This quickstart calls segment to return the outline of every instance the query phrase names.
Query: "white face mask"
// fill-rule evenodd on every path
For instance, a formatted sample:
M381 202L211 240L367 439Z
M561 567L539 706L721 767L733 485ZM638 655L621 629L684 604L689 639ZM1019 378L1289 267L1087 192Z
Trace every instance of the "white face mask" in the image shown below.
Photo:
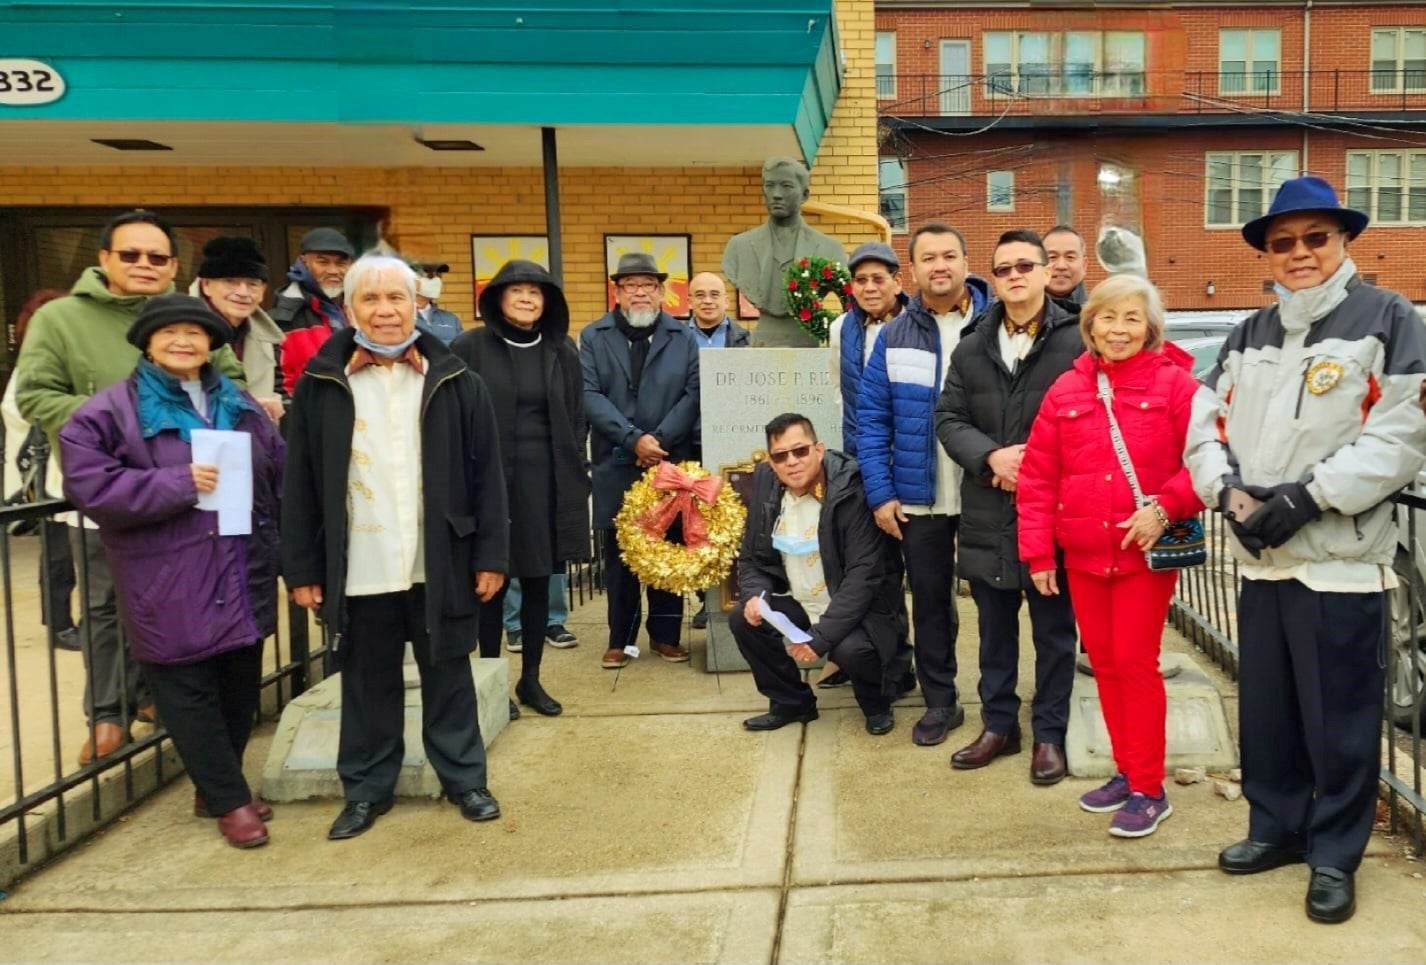
M440 297L443 287L443 283L441 278L439 276L431 278L423 277L418 279L417 288L418 295L434 300Z

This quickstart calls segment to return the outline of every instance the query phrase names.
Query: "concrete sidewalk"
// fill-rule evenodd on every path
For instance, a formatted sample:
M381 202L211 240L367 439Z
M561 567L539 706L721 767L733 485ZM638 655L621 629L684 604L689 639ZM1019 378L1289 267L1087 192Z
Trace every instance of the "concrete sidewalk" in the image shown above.
M492 786L507 815L495 824L469 825L449 803L405 800L362 838L336 844L324 839L337 802L280 805L265 849L242 853L223 844L212 823L191 817L191 785L181 779L104 833L22 882L0 906L0 961L528 962L1421 961L1426 958L1426 863L1404 858L1405 842L1377 836L1358 878L1360 912L1345 926L1315 926L1304 917L1305 867L1234 880L1215 871L1216 852L1246 829L1246 804L1215 798L1207 785L1169 789L1176 813L1154 837L1130 842L1107 836L1108 817L1082 813L1074 801L1094 781L1032 787L1027 753L976 772L952 772L948 754L977 733L974 609L962 600L961 677L971 719L942 747L924 750L909 743L920 694L898 707L896 731L883 739L866 736L849 692L822 693L822 720L762 736L741 731L740 718L765 708L746 674L719 676L645 657L620 672L600 671L602 598L573 616L579 648L545 653L546 685L567 710L552 721L528 715L508 728L491 751ZM258 778L271 726L248 752L250 777ZM1235 717L1233 685L1212 671ZM1166 646L1183 651L1184 642L1166 630ZM1031 679L1027 641L1021 692ZM694 633L695 664L702 656L702 633Z

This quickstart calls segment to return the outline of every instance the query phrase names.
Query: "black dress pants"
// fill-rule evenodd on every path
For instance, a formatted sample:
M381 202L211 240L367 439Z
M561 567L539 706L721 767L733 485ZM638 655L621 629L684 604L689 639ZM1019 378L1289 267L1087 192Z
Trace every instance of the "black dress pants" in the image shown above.
M393 795L404 755L405 691L402 667L406 641L411 642L420 677L422 696L422 732L424 749L446 792L456 794L487 786L486 756L479 730L475 690L468 656L463 655L443 660L432 660L425 624L425 584L416 584L409 591L347 598L349 632L341 672L342 709L337 768L347 801L384 801Z
M1067 727L1077 639L1076 628L1065 572L1059 571L1059 596L1044 596L1033 590L1001 590L981 580L971 580L972 595L978 610L980 641L979 659L981 675L979 685L984 727L997 734L1019 733L1020 699L1017 693L1019 661L1019 613L1022 597L1028 598L1035 658L1035 691L1032 707L1033 741L1063 745Z
M955 542L959 516L907 514L907 521L901 524L902 536L901 546L911 590L916 672L928 708L951 708L958 704L956 647L959 624L954 597L955 567Z
M642 614L641 597L642 585L621 558L615 533L611 530L605 533L605 574L609 631L609 649L622 649L636 643ZM647 592L649 612L646 627L650 642L674 645L680 643L683 615L683 596L648 587ZM676 542L682 526L676 520L667 537Z
M787 652L785 638L766 623L755 627L748 622L741 605L729 612L729 627L741 652L751 668L758 691L769 699L770 712L785 716L796 716L816 707L816 699L797 664ZM827 657L849 676L858 705L867 716L884 713L890 709L892 699L882 693L883 666L879 655L870 638L858 628L832 648ZM809 630L811 622L803 608L790 596L768 596L767 601L777 610L787 616L799 627Z
M1370 838L1379 782L1386 634L1386 607L1383 593L1338 593L1313 591L1297 580L1244 580L1239 604L1240 650L1240 735L1244 793L1250 803L1249 838L1270 844L1306 839L1308 865L1355 872Z
M521 636L521 677L538 680L549 622L549 588L551 577L521 577L520 614ZM485 658L499 658L502 638L505 597L510 585L508 578L492 601L481 604L478 633L480 655Z
M69 539L69 528L67 524L51 519L41 521L41 535L44 551L40 575L42 610L42 621L51 631L58 633L75 628L71 607L71 597L76 585L73 555Z
M242 772L242 758L252 730L259 701L262 647L260 642L218 654L195 663L181 665L148 663L142 664L159 715L197 791L204 801L210 814L220 816L251 802L253 796Z
M94 723L108 722L121 726L134 718L139 705L149 700L149 690L140 666L133 658L128 644L121 636L115 589L108 562L97 531L68 526L68 533L77 570L82 560L87 581L82 590L85 603L82 613L84 624L80 637L86 669L84 704L86 716Z

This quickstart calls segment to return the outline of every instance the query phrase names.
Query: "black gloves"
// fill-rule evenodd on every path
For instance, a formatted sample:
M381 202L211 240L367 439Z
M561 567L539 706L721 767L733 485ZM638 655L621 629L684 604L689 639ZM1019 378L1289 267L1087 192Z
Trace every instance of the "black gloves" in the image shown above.
M1269 487L1242 485L1242 490L1264 502L1242 526L1248 536L1255 539L1260 547L1273 548L1283 545L1304 526L1318 519L1322 514L1322 510L1313 499L1302 482L1291 482ZM1240 541L1252 551L1240 534ZM1237 524L1233 524L1236 534L1238 530Z

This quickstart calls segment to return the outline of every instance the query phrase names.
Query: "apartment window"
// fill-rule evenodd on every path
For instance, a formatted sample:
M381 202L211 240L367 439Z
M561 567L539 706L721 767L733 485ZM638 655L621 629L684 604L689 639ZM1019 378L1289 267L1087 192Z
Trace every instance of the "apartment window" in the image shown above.
M905 160L898 157L881 157L879 161L879 185L880 211L894 231L905 231L907 227L907 177Z
M991 31L982 34L982 47L987 96L1014 94L1025 96L1138 96L1145 90L1146 42L1143 32L1074 31L1062 33Z
M1372 30L1371 53L1371 90L1375 93L1385 93L1409 91L1426 91L1426 28L1389 28Z
M987 175L987 211L1006 212L1015 210L1015 200L1014 196L1015 182L1015 171L989 171Z
M1237 227L1264 214L1279 186L1297 173L1298 155L1296 151L1260 151L1256 152L1215 152L1206 155L1206 224L1211 227Z
M881 99L896 97L896 32L877 32L875 36L875 68L877 97Z
M1347 206L1367 212L1375 224L1426 224L1426 151L1364 151L1347 153Z
M1281 32L1277 30L1224 29L1220 31L1220 64L1219 91L1224 94L1239 93L1275 93L1280 91L1281 59Z

